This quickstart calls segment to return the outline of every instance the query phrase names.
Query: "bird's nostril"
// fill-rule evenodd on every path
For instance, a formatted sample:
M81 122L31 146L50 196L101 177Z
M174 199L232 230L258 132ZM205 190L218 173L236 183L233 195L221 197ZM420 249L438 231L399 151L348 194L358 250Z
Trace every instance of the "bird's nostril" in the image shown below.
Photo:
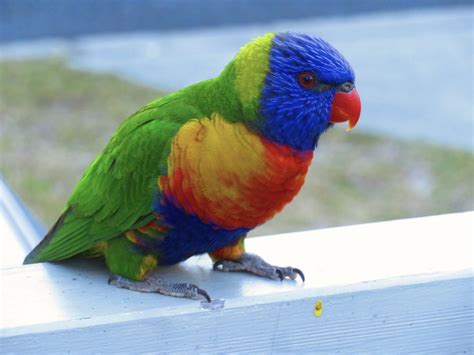
M354 84L350 83L344 83L343 85L342 83L340 87L339 87L342 92L348 92L352 91L353 88L354 90Z
M350 92L354 87L354 85L352 83L348 82L345 83L340 86L341 91L346 92Z

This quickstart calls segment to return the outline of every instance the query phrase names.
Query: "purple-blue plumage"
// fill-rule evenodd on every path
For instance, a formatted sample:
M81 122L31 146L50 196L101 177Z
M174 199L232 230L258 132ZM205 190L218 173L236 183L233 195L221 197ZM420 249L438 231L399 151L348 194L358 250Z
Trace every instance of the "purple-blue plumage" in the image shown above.
M348 82L353 84L355 79L354 73L350 65L338 51L325 41L317 37L305 34L289 33L275 35L270 52L269 69L260 100L261 112L264 119L254 123L254 127L270 140L277 143L287 145L299 151L311 150L315 148L321 134L330 126L329 117L334 96L338 90L338 86ZM310 71L316 75L317 85L309 89L302 88L298 81L298 73Z

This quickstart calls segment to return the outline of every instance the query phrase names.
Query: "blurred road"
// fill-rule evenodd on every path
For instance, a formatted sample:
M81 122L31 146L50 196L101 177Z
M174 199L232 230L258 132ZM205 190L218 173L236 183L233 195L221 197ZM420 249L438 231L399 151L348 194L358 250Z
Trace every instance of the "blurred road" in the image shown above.
M474 151L473 104L473 26L474 20L473 7L455 7L395 13L363 15L351 17L294 21L283 21L267 24L204 30L184 30L162 33L140 33L84 37L73 40L45 40L12 44L0 46L0 58L12 58L33 56L62 55L67 57L72 67L103 72L110 72L143 84L173 90L216 75L235 54L239 47L250 39L270 31L296 31L312 33L324 37L342 52L353 66L356 72L358 89L363 101L363 113L358 127L368 130L406 138L430 141Z

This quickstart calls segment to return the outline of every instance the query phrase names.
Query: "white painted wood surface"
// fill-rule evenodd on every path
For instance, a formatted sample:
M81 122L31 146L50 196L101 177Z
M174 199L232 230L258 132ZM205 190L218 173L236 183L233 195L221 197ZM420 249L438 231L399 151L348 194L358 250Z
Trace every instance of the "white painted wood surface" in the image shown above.
M246 274L213 272L207 256L196 257L178 266L163 268L163 278L196 283L206 289L213 298L225 301L223 308L212 310L204 309L200 301L172 298L154 294L141 294L107 285L107 271L101 262L70 261L65 263L32 265L2 270L1 352L26 353L69 351L76 352L155 352L195 351L202 352L279 352L283 351L360 352L364 351L393 352L473 352L473 259L474 212L463 213L378 223L248 239L247 249L260 255L272 263L299 267L305 272L307 280L277 282ZM322 301L323 309L320 318L313 315L316 301Z
M22 264L25 254L36 245L44 234L45 230L27 210L23 204L6 183L0 175L0 246L1 252L0 265L0 269L9 267L18 266Z

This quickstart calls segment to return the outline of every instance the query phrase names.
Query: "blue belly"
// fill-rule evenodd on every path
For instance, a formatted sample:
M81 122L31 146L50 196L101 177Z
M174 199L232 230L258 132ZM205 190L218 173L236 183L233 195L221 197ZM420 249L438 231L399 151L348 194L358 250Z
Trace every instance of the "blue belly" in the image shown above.
M193 215L189 215L169 201L157 201L154 205L154 209L161 217L160 224L166 225L169 229L161 240L155 242L153 246L153 252L159 253L159 265L169 265L178 263L192 256L211 252L217 249L234 244L251 229L247 228L242 228L230 230L211 224L204 223L197 217Z

